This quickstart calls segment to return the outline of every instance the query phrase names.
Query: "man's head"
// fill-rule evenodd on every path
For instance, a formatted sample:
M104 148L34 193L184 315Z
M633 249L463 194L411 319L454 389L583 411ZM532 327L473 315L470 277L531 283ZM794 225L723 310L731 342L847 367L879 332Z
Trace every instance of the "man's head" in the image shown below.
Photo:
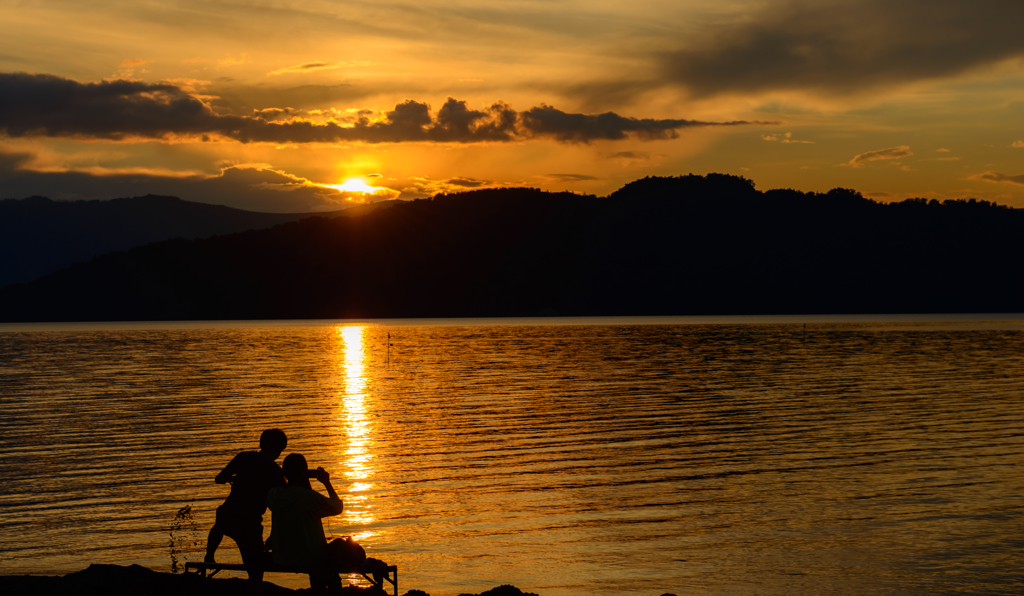
M284 432L278 429L267 429L261 434L260 441L260 447L261 451L273 456L272 459L276 460L287 446L287 438Z

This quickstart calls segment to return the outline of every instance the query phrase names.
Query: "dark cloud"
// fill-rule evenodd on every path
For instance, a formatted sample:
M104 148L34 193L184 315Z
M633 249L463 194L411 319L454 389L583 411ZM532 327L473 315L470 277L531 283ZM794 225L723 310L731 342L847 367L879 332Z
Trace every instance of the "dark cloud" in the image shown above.
M15 173L34 159L33 154L20 152L14 153L0 152L0 179L5 181L15 177Z
M584 109L596 111L605 110L613 106L620 106L632 104L645 94L663 88L663 82L656 80L643 80L625 79L620 77L610 80L595 80L578 83L537 85L537 89L555 91L564 97L572 99L580 104Z
M464 102L450 97L434 116L428 104L407 99L375 122L365 113L343 126L335 122L275 121L290 114L288 107L248 116L221 114L175 85L125 81L83 83L48 75L0 74L0 129L12 137L38 136L113 139L218 136L242 142L307 143L367 142L372 143L425 142L454 143L503 142L547 138L563 142L586 143L596 140L618 140L633 136L646 140L677 138L679 128L749 124L743 121L719 123L677 119L639 119L608 112L600 114L573 114L544 105L519 113L501 101L481 110L473 110Z
M1024 174L1016 175L1008 175L992 171L988 171L968 178L971 180L983 180L993 182L1002 182L1020 185L1024 185Z
M255 115L262 119L269 121L284 120L308 115L307 111L290 108L266 108L259 110L254 110Z
M662 157L661 155L652 155L651 153L639 151L622 151L604 155L603 159L614 160L625 166L634 165L650 161Z
M642 140L672 139L678 137L678 129L708 126L728 126L755 123L744 121L738 121L719 123L677 119L639 119L621 116L612 112L597 114L579 114L567 113L550 106L542 105L520 113L522 125L530 136L551 138L564 142L587 143L594 140L622 140L632 133Z
M338 62L310 62L282 68L266 73L269 75L277 75L291 73L298 73L322 70L327 70L340 68L342 64Z
M231 167L214 176L195 175L179 177L140 172L96 174L84 172L38 172L22 168L32 159L31 155L0 152L0 178L3 182L1 198L21 198L33 195L47 196L56 200L101 200L150 194L172 195L190 201L218 204L254 211L292 213L338 209L348 206L346 194L336 189L317 186L305 180L266 168Z
M660 57L662 72L669 80L684 85L696 96L794 89L804 89L827 93L850 93L922 79L951 76L967 70L1024 54L1024 35L1019 34L1024 18L1024 2L1013 0L804 0L766 4L760 13L712 30L704 40Z
M201 134L215 128L217 118L203 103L171 84L153 84L123 80L84 84L50 75L15 74L2 73L0 77L0 127L11 137L34 136L78 136L113 139L120 139L133 136L162 137L174 134Z
M552 183L565 183L587 181L600 180L597 177L588 175L576 174L548 174L539 177L542 178L547 182Z
M451 178L444 181L445 184L466 188L476 188L492 184L490 181L480 180L470 178L458 177Z
M430 129L431 141L447 141L467 138L479 141L508 141L514 138L518 114L509 106L499 101L482 112L469 109L466 102L449 98L438 112L437 121Z

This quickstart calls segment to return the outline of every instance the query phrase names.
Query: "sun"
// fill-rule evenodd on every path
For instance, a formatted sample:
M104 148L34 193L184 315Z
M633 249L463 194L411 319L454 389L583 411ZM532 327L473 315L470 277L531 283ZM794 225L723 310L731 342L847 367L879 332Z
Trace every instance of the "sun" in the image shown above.
M379 189L369 185L363 180L359 178L349 178L344 183L330 186L344 192L349 192L367 194L373 194L379 191Z

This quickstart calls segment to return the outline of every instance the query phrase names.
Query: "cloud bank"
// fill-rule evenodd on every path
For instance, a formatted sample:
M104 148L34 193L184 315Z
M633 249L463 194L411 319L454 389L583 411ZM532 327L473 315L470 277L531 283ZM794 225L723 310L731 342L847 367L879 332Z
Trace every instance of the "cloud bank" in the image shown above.
M827 94L847 94L924 79L946 77L1024 54L1024 35L1020 35L1020 23L1024 22L1024 3L1019 0L835 0L803 0L765 4L761 12L713 29L702 41L658 56L660 71L667 80L685 86L697 98L732 93L740 94L787 90L811 90Z
M348 193L277 170L265 165L235 166L225 168L217 175L193 175L177 176L136 172L114 172L103 174L87 171L35 171L28 168L34 157L30 153L0 152L0 182L2 186L2 199L42 195L57 200L99 200L153 194L171 195L190 201L225 205L242 209L265 212L294 213L342 209L356 203L394 197L398 193L383 189L387 196L365 197L358 193Z
M434 114L428 104L412 100L403 101L376 121L361 113L353 122L295 120L277 121L279 113L261 112L248 116L218 113L202 100L173 84L120 80L86 84L46 74L0 73L0 129L11 137L43 136L122 140L135 138L168 139L181 137L224 138L241 142L294 143L335 143L344 142L389 143L418 142L453 143L508 142L545 138L566 143L587 143L598 140L619 140L631 137L648 140L677 138L681 128L767 124L758 121L708 122L680 119L639 119L608 112L600 114L573 114L543 104L520 113L501 101L481 110L471 109L466 102L451 98Z

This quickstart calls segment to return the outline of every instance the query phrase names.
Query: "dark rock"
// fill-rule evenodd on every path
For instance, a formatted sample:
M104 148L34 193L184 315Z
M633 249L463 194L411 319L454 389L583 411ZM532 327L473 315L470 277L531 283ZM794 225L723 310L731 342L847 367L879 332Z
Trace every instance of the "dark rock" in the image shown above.
M82 571L56 577L36 576L10 576L0 579L0 583L4 596L64 596L72 594L76 596L179 596L184 593L193 596L245 596L246 580L242 578L204 578L190 574L177 575L157 572L138 565L124 566L95 564ZM265 581L263 596L280 596L295 594L295 592Z
M225 578L204 578L194 574L174 574L159 572L137 565L125 566L94 564L84 570L62 576L34 576L28 575L0 576L0 595L5 596L245 596L247 580L241 577ZM302 596L309 593L308 589L291 590L264 580L262 596ZM482 593L478 596L537 596L536 594L526 593L511 585L503 585ZM342 596L381 596L381 591L375 588L352 586L344 586ZM425 592L413 589L406 592L403 596L431 596Z
M523 592L514 586L510 585L502 585L481 593L478 596L537 596L536 594ZM478 595L463 594L462 596L476 596Z

